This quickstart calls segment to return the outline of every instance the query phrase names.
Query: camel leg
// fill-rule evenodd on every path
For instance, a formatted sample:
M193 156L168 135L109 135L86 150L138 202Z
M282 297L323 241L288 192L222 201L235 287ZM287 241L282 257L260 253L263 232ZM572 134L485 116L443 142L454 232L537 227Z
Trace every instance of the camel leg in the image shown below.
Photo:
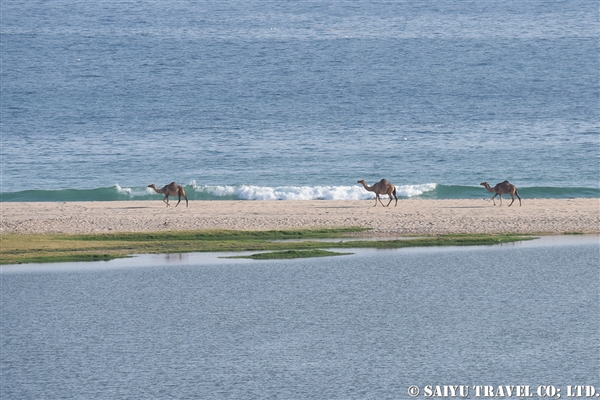
M171 206L169 204L168 196L167 194L163 200L163 202L165 202L167 207Z
M515 199L513 194L511 193L510 193L512 200L510 204L509 203L509 207L513 204Z
M182 195L185 198L186 202L186 207L188 207L188 199L184 189L183 190L183 186L182 189L181 187L178 194L179 196L179 200L178 205L179 203Z
M499 206L503 205L502 204L502 194L499 194L499 198L500 202Z
M495 206L495 202L494 198L499 194L497 193L491 198L493 201L494 206Z
M377 203L379 199L379 194L376 193L375 208L377 205Z
M388 194L390 198L388 203L386 207L390 205L393 198L391 193Z
M178 202L175 207L177 207L181 200L181 195L179 195L178 200Z
M515 194L518 198L519 200L519 204L521 207L521 199L517 191L515 189Z

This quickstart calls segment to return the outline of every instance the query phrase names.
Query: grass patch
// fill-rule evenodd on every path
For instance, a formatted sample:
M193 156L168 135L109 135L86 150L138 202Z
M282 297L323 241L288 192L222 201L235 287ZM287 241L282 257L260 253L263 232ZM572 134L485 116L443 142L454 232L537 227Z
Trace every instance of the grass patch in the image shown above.
M219 230L185 231L155 232L145 233L113 233L81 235L74 235L69 238L73 240L94 241L128 241L132 242L149 241L184 241L188 240L195 241L251 241L277 240L338 238L346 235L350 233L368 232L369 228L351 227L349 228L315 229L285 230L251 231Z
M64 254L60 255L51 255L35 257L29 257L24 261L18 263L47 263L70 262L77 262L100 261L109 261L118 258L128 257L126 256L120 256L108 254Z
M488 245L534 239L531 235L448 235L402 240L379 240L339 241L323 242L310 239L336 238L342 239L352 233L363 232L367 230L363 228L341 228L339 229L318 229L267 231L232 231L222 230L161 232L151 233L128 233L68 235L62 234L0 235L0 264L31 263L106 260L128 256L132 254L210 252L261 251L309 250L335 248L341 249L358 248L374 248L385 249L409 247ZM284 241L287 239L295 239L295 241Z
M225 258L232 258L249 259L262 260L285 259L307 258L318 257L338 256L345 255L350 255L354 253L343 253L327 251L325 250L315 249L313 250L292 250L273 252L260 253L244 256L238 256L222 257Z

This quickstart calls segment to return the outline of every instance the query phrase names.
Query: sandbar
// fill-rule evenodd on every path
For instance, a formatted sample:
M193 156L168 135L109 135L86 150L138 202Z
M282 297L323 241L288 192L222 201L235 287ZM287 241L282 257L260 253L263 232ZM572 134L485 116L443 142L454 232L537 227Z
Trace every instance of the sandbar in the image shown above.
M374 200L233 201L190 201L188 208L183 202L177 207L167 207L160 200L99 202L0 202L1 214L0 234L84 233L141 232L218 229L247 230L271 230L313 228L358 227L370 228L369 236L395 236L482 233L490 234L507 233L535 234L600 233L600 198L584 199L524 199L521 207L517 202L510 207L505 199L502 206L493 206L490 199L465 199L433 200L412 199L400 200L396 207L373 206Z

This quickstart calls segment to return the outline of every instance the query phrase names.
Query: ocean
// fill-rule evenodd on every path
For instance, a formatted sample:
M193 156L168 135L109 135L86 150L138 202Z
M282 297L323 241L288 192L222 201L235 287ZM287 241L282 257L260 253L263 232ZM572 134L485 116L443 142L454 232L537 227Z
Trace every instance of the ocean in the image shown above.
M175 181L185 186L191 200L246 200L367 199L373 196L355 182L363 178L370 184L384 178L397 185L400 198L482 198L491 196L479 183L511 181L525 198L600 197L600 150L599 9L594 1L396 1L194 1L1 1L1 201L123 201L161 198L146 186L162 186Z

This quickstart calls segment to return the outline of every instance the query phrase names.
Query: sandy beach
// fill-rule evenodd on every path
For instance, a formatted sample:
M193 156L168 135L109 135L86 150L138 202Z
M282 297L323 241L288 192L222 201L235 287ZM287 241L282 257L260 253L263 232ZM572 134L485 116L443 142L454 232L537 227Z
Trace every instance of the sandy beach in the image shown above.
M0 203L2 215L1 234L134 232L176 230L226 229L245 230L264 230L298 228L359 226L373 229L368 234L377 236L430 235L457 233L515 233L560 234L568 232L600 233L600 199L525 199L521 207L516 203L508 207L509 201L504 200L503 205L494 207L489 199L470 200L461 199L457 200L400 200L397 207L373 207L373 201L191 201L188 208L183 203L176 207L167 207L160 201L9 203Z

